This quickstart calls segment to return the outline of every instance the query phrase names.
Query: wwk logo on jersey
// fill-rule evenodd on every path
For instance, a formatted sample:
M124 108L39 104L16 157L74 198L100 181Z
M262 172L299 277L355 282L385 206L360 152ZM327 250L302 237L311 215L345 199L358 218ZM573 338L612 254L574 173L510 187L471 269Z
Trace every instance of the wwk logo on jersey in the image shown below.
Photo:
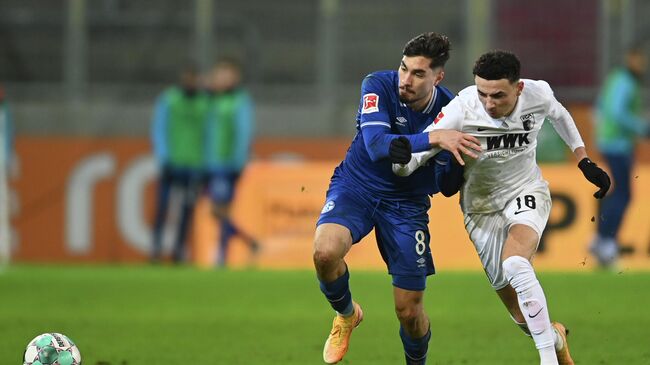
M363 97L363 101L362 114L377 112L379 111L378 104L379 95L372 93L368 93L370 94L365 94Z
M502 148L509 148L520 147L524 145L528 145L530 142L528 138L529 133L515 133L513 134L505 134L503 135L486 137L487 139L487 150L490 150Z
M524 130L529 131L532 129L535 124L535 120L533 112L519 117L522 121L523 126Z

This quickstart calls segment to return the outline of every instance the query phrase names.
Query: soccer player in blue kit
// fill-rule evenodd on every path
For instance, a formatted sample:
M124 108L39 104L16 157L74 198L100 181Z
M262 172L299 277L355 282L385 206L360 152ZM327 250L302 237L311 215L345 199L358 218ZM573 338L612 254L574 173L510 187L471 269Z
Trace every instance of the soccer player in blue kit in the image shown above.
M381 71L370 74L363 80L360 105L356 120L357 132L342 163L335 169L316 229L313 258L321 290L336 312L332 328L323 350L324 362L331 364L341 361L348 349L351 332L363 319L362 309L352 298L349 286L349 271L344 259L348 251L374 228L380 252L392 276L395 310L400 323L399 333L403 343L407 364L425 364L430 334L429 319L424 311L423 296L427 276L435 272L429 244L428 220L429 196L440 190L434 181L452 183L447 175L452 157L462 165L461 153L476 158L481 146L476 138L454 130L441 130L422 134L423 129L432 122L441 109L454 97L449 90L439 85L444 76L444 65L449 58L450 44L446 36L434 33L424 33L406 43L398 71ZM408 178L393 175L389 152L391 140L405 135L414 151L425 151L435 146L451 152L439 157L435 163L420 169Z

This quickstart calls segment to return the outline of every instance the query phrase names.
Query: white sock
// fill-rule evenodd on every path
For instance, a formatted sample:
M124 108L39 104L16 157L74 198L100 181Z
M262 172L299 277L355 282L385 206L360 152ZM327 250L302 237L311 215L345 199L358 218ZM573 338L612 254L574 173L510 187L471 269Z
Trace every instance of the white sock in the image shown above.
M513 256L507 258L502 265L507 279L518 295L518 302L539 353L541 365L557 365L558 361L555 351L554 332L551 325L544 293L537 279L531 264L528 260L520 256Z
M552 329L553 329L552 334L553 332L554 347L556 352L562 350L564 344L562 339L557 330L556 330L554 326Z
M552 330L555 350L556 352L561 350L563 347L563 341L561 337L555 327L552 327L553 331ZM513 320L520 329L525 333L525 335L532 338L530 331L526 322L520 323L522 322L518 322L511 314L512 321Z

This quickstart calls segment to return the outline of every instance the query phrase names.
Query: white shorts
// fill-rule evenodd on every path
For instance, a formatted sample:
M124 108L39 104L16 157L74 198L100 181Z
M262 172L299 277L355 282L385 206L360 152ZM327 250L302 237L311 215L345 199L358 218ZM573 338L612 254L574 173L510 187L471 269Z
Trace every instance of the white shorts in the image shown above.
M530 227L536 231L539 237L541 237L549 217L551 206L551 198L547 185L541 183L525 187L517 197L508 203L503 210L490 213L468 213L464 215L465 227L475 247L490 282L494 289L498 290L504 288L508 283L503 271L501 257L504 245L511 226L515 224L522 224Z

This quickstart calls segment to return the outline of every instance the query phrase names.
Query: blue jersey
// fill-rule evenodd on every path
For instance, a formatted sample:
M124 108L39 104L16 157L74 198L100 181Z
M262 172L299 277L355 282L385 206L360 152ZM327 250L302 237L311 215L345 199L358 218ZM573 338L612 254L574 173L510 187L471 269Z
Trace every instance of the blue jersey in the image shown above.
M421 133L434 119L443 107L453 98L453 94L443 86L436 86L431 101L422 112L413 111L406 104L399 102L398 71L380 71L368 75L362 82L360 103L356 120L357 132L348 150L345 158L335 171L334 178L341 177L358 187L384 198L392 200L399 200L435 194L438 190L435 181L434 166L423 166L408 177L399 177L392 172L392 165L388 156L390 141L400 135L405 135L410 141L414 152L429 150L428 133Z

